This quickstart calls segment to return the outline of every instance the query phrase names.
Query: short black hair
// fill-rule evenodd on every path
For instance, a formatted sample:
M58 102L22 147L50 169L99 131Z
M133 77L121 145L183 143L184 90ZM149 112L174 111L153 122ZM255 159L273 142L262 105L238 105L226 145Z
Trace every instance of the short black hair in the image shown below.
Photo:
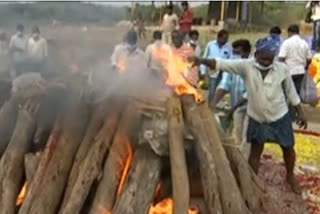
M227 30L223 29L219 31L217 36L219 37L217 38L221 38L223 36L228 36L229 34L229 32Z
M16 26L17 31L23 31L24 29L24 25L20 24L17 24L17 28Z
M188 1L182 1L181 5L184 6L188 6L188 4L189 6Z
M278 26L274 26L270 29L269 33L272 34L282 35L281 34L282 32L280 27Z
M168 9L173 10L173 6L170 4L165 8Z
M189 36L192 37L190 36L195 35L199 36L199 32L196 30L192 30L191 32L190 30Z
M131 30L127 33L126 37L126 41L130 44L137 43L138 37L136 31L132 30Z
M161 40L162 38L162 32L160 31L154 31L153 34L153 39L157 40Z
M40 33L40 30L38 26L34 26L32 29L32 33Z
M293 24L288 27L288 32L290 33L299 34L299 26L295 24Z
M232 47L235 48L242 47L243 51L247 53L250 53L251 51L251 45L249 40L245 39L240 39L238 40L237 40L232 43Z

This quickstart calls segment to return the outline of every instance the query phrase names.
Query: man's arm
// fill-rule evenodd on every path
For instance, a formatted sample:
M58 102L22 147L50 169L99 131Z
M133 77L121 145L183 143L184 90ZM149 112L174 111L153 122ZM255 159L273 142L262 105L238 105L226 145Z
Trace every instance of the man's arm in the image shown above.
M231 89L231 85L232 77L229 73L225 72L224 72L220 75L222 75L221 81L219 83L217 87L217 90L213 100L212 103L210 103L211 106L215 108L218 104L230 90Z
M206 74L207 67L204 65L200 65L200 75L203 76ZM209 54L209 48L210 44L209 42L206 46L203 56L203 58L207 58Z

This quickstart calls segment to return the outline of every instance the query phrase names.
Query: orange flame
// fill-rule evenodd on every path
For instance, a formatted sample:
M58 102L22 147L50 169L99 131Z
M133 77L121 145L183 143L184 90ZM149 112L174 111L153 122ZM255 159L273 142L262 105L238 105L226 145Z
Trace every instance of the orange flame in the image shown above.
M128 154L124 163L124 165L120 181L119 186L117 192L117 196L119 196L122 190L127 176L129 171L130 167L132 161L133 153L132 149L131 144L127 138L124 143L127 148L127 154Z
M126 66L127 68L126 64L126 60L122 58L121 58L117 60L116 65L117 67L119 72L121 73L125 73L126 71Z
M20 206L23 202L25 198L27 191L27 187L26 183L25 183L22 188L17 198L16 202L16 206Z
M202 93L200 92L194 87L186 80L187 73L189 72L192 67L192 64L182 59L182 57L175 53L169 48L160 48L158 49L154 49L152 53L156 60L160 62L167 73L166 84L174 87L174 92L178 95L188 94L193 95L197 102L202 102L204 99Z
M167 198L155 205L152 205L149 211L149 214L172 214L173 212L173 200L171 198ZM198 209L194 207L193 207L189 209L188 214L199 214Z

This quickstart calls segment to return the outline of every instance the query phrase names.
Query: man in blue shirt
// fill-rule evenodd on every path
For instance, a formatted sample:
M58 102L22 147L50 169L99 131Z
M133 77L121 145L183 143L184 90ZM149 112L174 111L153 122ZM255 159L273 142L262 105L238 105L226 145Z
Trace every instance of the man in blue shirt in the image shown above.
M222 30L218 32L217 40L214 40L208 43L205 50L203 57L208 59L217 58L228 59L231 57L232 53L232 48L228 41L229 34L226 30ZM218 83L221 78L222 74L221 75L220 72L210 76L209 89L209 102L212 106L212 102L215 95L215 91ZM200 72L201 76L205 75L207 70L206 66L202 65L201 67L200 65Z

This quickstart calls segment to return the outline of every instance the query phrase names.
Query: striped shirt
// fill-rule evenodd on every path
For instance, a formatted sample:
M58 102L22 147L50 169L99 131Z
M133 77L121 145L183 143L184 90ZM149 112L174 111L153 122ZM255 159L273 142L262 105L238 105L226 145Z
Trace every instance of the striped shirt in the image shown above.
M196 55L192 47L188 46L187 44L183 44L180 48L175 48L177 47L172 46L172 49L173 53L179 56L186 62L188 61L188 57ZM197 86L198 78L198 70L196 66L195 66L191 68L190 68L188 72L185 77L189 83L193 85L193 86Z

